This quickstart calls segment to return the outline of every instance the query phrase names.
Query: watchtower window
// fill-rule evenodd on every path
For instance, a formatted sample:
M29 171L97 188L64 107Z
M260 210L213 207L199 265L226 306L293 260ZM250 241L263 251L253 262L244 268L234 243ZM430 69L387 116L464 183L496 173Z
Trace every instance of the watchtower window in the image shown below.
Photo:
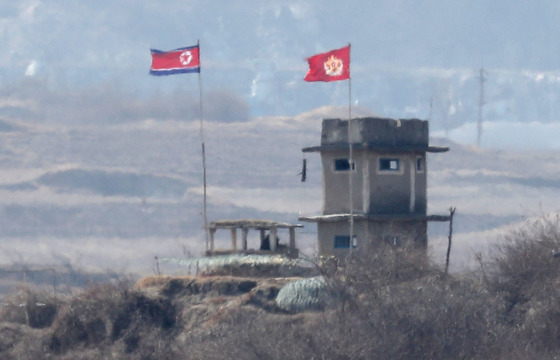
M347 248L346 249L350 248L350 236L346 236L336 235L334 239L334 248L343 249ZM357 247L357 237L355 234L352 239L352 247L355 248Z
M395 246L400 246L401 244L401 240L399 236L391 235L386 235L384 238L385 242L390 245Z
M350 169L350 160L347 158L341 158L339 159L335 159L334 162L334 167L335 171L349 171ZM355 164L353 161L351 166L352 170L355 170Z
M424 159L422 157L418 157L416 160L416 168L417 172L423 172L424 170Z
M399 160L398 158L380 158L379 161L379 170L382 171L399 171L400 167Z

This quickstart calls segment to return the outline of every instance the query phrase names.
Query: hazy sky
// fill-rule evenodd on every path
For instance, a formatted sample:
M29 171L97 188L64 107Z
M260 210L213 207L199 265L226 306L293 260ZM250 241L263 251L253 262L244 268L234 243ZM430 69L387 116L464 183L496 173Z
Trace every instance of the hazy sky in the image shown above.
M530 1L438 1L434 0L412 1L346 1L343 6L339 1L326 0L272 1L196 1L173 0L164 2L121 0L112 1L48 0L0 1L0 41L4 50L0 58L0 65L5 72L18 72L35 63L38 70L61 72L119 70L144 73L149 63L149 47L168 49L194 44L198 38L202 41L204 66L210 69L253 67L256 59L270 60L280 70L305 70L304 58L316 52L342 46L352 41L355 71L364 71L368 65L414 67L469 67L473 64L491 67L542 70L557 70L554 54L559 52L557 35L560 5L550 0Z
M201 43L201 56L205 91L226 90L248 101L251 114L277 114L332 104L343 104L347 97L345 84L304 84L302 79L306 71L305 57L352 43L352 75L355 101L391 116L405 115L405 109L415 109L422 103L426 108L411 115L428 117L427 105L434 92L422 93L423 82L414 89L402 88L401 82L410 82L411 75L437 79L455 77L453 81L460 85L474 77L474 71L482 66L493 71L539 74L548 74L558 81L560 50L557 34L560 5L554 0L521 1L501 0L421 0L339 1L329 0L265 1L234 1L171 0L163 3L149 0L84 1L78 0L0 0L0 44L4 50L0 55L0 79L5 84L13 84L27 77L42 78L51 89L74 89L108 84L122 92L137 94L171 93L177 89L196 89L196 77L183 75L161 79L149 78L150 48L165 50Z

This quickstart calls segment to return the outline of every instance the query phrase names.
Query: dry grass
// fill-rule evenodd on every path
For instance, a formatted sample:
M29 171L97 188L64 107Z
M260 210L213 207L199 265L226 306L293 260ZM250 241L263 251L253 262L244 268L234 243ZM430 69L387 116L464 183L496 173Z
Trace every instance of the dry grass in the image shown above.
M128 283L92 286L73 298L62 301L37 291L26 289L12 296L0 310L0 359L178 359L412 359L553 359L560 351L560 289L560 258L556 255L560 246L560 221L554 217L540 220L509 234L505 245L497 250L493 259L484 265L485 276L473 273L459 277L448 276L426 263L422 254L391 247L380 248L368 257L353 257L335 271L327 271L325 282L332 297L322 310L283 313L274 302L281 288L290 280L223 276L203 277L184 276L180 277L154 276L143 279L133 286Z
M182 279L193 280L196 278L190 275L182 276L172 276L161 275L157 276L151 276L145 277L137 281L133 288L140 290L156 287L160 287L167 283L172 279Z

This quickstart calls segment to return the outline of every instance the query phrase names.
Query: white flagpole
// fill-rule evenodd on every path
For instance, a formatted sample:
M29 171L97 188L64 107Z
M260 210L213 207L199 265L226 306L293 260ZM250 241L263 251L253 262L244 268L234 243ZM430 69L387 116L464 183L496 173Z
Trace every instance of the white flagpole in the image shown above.
M203 175L203 218L205 238L206 251L210 250L209 249L209 233L207 215L207 188L206 167L205 144L204 138L203 103L202 79L201 76L201 64L199 64L200 68L198 75L199 85L199 104L200 126L200 135L202 155ZM201 41L197 40L197 45L199 52L199 60L200 58L200 42Z
M349 221L350 231L349 247L351 253L353 248L354 224L354 212L353 189L353 178L354 164L353 155L352 132L352 121L351 100L352 96L351 89L351 75L349 75L348 81L349 91L348 122L348 132L349 154L349 197L350 217ZM349 59L351 58L350 53L351 47L351 43L348 44L349 50ZM350 60L348 65L350 68Z

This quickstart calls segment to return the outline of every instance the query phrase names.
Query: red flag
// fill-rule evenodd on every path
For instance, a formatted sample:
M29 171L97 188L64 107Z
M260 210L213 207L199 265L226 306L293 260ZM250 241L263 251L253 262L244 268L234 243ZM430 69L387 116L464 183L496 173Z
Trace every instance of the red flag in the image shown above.
M309 69L304 79L304 80L309 82L318 81L323 81L328 82L349 79L350 75L350 45L349 45L340 49L334 50L328 52L315 55L307 59L309 65Z
M152 62L150 69L150 74L158 76L165 75L169 75L181 73L187 73L200 72L199 45L176 49L169 51L162 51L151 48Z

